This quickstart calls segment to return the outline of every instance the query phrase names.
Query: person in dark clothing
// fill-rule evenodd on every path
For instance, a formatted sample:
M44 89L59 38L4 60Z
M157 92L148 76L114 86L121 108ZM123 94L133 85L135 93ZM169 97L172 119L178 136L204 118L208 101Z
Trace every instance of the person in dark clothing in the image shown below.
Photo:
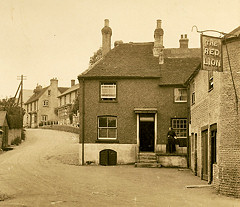
M176 134L174 130L172 130L174 129L170 127L167 136L168 134L168 150L166 150L170 153L172 153L176 152L176 148L175 144Z

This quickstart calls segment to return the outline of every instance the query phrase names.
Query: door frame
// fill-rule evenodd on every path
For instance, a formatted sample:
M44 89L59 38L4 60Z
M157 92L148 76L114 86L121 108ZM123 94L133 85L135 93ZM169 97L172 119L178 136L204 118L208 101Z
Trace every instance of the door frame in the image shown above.
M155 154L157 147L156 149L157 145L157 114L156 112L152 112L153 115L154 113L154 151L153 151ZM140 113L137 113L137 151L139 154L140 140L139 132L140 126ZM145 114L144 112L143 114Z

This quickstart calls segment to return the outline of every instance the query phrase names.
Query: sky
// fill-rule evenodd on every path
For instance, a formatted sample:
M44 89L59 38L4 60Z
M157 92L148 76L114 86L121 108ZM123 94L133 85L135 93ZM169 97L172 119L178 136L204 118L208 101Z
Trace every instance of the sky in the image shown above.
M153 42L154 38L153 34L156 27L156 20L161 18L164 32L163 42L165 48L174 48L179 47L179 41L181 34L188 34L189 40L189 48L200 47L200 34L196 32L195 28L192 32L192 28L195 24L199 31L211 29L228 33L240 25L240 0L233 0L229 1L223 0L135 0L22 0L0 0L0 99L13 96L15 94L19 84L18 76L23 75L27 77L24 81L24 89L34 89L38 83L44 87L50 85L50 78L57 78L59 87L70 87L71 80L75 79L77 84L77 76L88 68L90 58L101 46L101 30L104 25L104 19L109 19L112 30L112 48L116 40L121 40L125 43L132 42Z

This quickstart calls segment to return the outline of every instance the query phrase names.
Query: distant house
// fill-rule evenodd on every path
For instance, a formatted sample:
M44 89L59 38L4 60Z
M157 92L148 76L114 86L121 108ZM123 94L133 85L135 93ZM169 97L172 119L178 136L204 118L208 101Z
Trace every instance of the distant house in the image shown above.
M58 113L59 123L60 125L64 124L68 125L73 124L71 125L77 126L79 121L78 118L78 112L75 113L77 114L72 114L72 109L73 105L77 99L79 88L79 84L75 84L75 80L71 80L71 88L67 89L65 92L58 96Z
M34 91L34 94L29 98L25 104L25 105L27 109L26 111L27 115L27 123L28 127L32 128L36 128L40 125L50 123L57 123L58 119L57 112L58 103L58 99L57 97L68 89L69 88L63 87L58 87L58 80L54 78L50 80L50 84L48 87L42 88L42 86L38 85Z
M4 148L8 146L8 139L9 125L7 116L7 112L5 111L0 111L0 131L1 129L0 134L0 149Z
M223 72L201 70L200 65L187 81L190 91L189 97L190 101L190 125L189 127L191 135L190 140L190 166L193 172L202 179L206 180L214 185L218 191L222 194L240 197L240 175L239 171L240 167L240 124L239 119L240 107L239 103L240 91L240 75L239 71L240 65L240 26L229 34L222 40Z
M139 43L124 43L118 42L112 50L111 47L111 39L112 31L107 20L105 20L105 25L102 31L102 37L103 41L102 45L103 57L91 66L83 73L78 76L80 85L79 96L81 108L80 109L80 163L93 162L98 164L107 163L137 163L141 162L141 156L146 153L156 158L158 162L164 165L169 165L169 163L165 163L161 156L166 154L167 138L168 128L172 126L177 134L177 154L181 154L185 161L183 165L186 167L188 126L187 101L187 89L184 84L200 62L200 49L194 48L192 49L188 48L188 40L187 35L182 35L180 41L180 48L163 48L163 30L161 27L161 20L157 20L157 27L154 33L155 42ZM179 164L170 163L170 166Z

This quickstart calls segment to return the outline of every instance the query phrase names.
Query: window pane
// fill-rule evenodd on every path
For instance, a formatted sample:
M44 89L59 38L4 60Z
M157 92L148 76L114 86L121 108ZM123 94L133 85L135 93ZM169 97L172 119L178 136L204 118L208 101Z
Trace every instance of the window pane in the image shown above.
M116 127L116 118L114 117L109 117L108 120L108 127Z
M100 128L99 131L99 138L107 138L107 129L104 128Z
M107 127L107 118L105 117L100 117L99 120L99 127Z
M101 87L101 98L116 98L116 84L114 83L110 83L108 84L102 84Z
M116 134L117 130L115 129L108 129L108 138L116 138L117 137Z

